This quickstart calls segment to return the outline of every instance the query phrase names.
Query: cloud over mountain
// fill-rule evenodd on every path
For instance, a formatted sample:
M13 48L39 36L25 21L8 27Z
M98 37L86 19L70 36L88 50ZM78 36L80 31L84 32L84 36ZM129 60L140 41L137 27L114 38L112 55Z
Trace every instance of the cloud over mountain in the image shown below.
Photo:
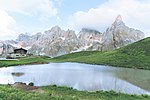
M108 1L100 5L96 8L92 8L87 11L88 12L79 11L73 14L70 19L70 24L73 28L80 29L83 27L97 29L101 31L104 31L106 28L107 27L111 25L111 23L115 18L118 14L120 14L122 15L125 22L128 23L128 26L136 28L141 30L145 32L146 34L146 36L150 36L150 31L149 29L150 23L147 22L150 16L150 2L144 2L145 0L142 1L138 0L108 0Z

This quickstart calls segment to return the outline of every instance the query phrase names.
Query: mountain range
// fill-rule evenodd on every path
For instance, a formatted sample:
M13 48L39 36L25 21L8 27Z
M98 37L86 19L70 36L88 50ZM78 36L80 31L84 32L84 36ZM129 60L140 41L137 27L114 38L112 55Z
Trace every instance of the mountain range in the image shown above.
M22 48L20 47L27 49L29 54L38 55L45 55L53 57L57 56L74 52L83 51L91 51L95 50L102 51L108 51L116 49L127 45L142 39L144 38L144 33L139 30L127 27L123 21L121 16L119 14L117 17L110 27L107 28L105 32L102 33L96 30L85 28L84 28L77 34L72 30L63 30L58 26L53 27L49 30L46 31L42 33L41 32L37 33L36 34L31 36L27 34L20 34L16 40L14 40L0 41L0 55L4 56L11 52L16 48Z

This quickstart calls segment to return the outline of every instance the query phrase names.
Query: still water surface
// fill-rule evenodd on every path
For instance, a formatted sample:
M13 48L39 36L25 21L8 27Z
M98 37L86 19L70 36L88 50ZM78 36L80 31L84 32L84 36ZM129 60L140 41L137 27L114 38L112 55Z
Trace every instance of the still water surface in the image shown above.
M43 86L47 85L54 84L62 86L67 86L72 87L79 90L95 91L100 90L114 90L118 92L122 92L130 94L150 94L150 71L148 70L131 69L127 68L120 68L104 66L97 65L93 65L74 63L49 63L51 64L35 65L18 66L5 68L0 68L0 84L6 84L10 83L11 84L15 82L23 82L27 83L32 82L37 86Z

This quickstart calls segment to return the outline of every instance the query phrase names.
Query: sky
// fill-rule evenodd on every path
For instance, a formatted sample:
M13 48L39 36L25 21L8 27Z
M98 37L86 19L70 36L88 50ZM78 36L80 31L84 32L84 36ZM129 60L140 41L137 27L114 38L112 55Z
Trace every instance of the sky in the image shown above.
M0 40L15 39L16 39L19 34L22 33L34 34L38 32L44 32L45 30L49 30L52 26L58 25L63 29L67 30L68 29L72 29L76 31L76 33L82 29L82 28L86 28L95 29L101 32L105 32L106 28L110 26L118 15L121 15L123 20L126 24L127 26L140 30L144 32L146 37L150 36L150 0L0 0Z

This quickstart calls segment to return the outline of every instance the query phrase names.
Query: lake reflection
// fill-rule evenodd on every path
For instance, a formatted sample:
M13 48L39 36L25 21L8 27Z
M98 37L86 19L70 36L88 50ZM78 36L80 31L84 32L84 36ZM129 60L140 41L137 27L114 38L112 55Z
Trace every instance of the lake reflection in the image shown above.
M20 77L21 76L25 74L21 72L12 72L11 74L14 76Z
M51 64L35 65L20 66L4 68L0 68L0 84L5 84L17 82L23 82L27 83L32 82L37 86L41 86L53 84L67 86L72 87L79 90L86 90L90 91L105 90L114 90L118 92L123 92L131 94L149 94L150 88L150 77L147 77L150 75L150 71L146 70L141 70L124 68L106 67L108 66L93 65L74 63L49 63ZM15 75L12 75L12 73L20 73L18 72L24 73L19 76L19 77Z

